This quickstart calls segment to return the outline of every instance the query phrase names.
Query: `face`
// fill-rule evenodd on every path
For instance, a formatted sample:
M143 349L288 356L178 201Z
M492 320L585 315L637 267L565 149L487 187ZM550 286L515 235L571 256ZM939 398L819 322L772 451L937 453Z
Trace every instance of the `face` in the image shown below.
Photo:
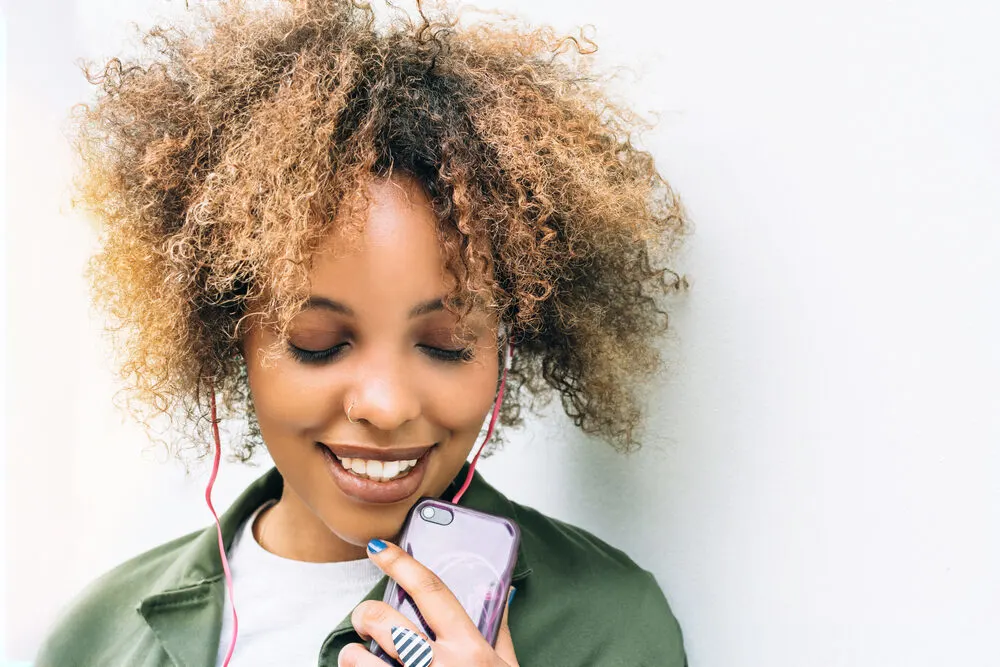
M289 342L279 358L264 359L263 351L276 340L276 333L262 326L251 330L243 340L251 391L263 439L285 482L284 494L275 511L315 553L336 554L339 547L361 548L373 537L392 538L398 533L410 507L422 496L439 496L462 467L494 401L498 381L497 322L483 310L474 311L461 323L441 305L449 286L437 234L437 221L424 192L410 181L396 178L370 185L372 204L368 210L361 238L348 252L334 253L335 238L314 257L310 274L310 301L292 322Z

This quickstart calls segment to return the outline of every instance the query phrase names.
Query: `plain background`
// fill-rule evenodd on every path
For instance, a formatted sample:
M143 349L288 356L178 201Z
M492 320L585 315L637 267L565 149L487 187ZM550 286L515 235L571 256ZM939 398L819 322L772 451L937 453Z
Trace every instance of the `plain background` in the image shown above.
M600 64L631 67L619 90L641 112L659 114L659 124L644 140L687 205L697 230L677 264L694 282L690 296L674 308L674 337L663 344L669 367L648 395L650 445L629 459L578 433L556 412L533 421L481 470L512 498L590 529L654 571L683 626L691 667L994 666L1000 664L1000 352L1000 93L999 4L992 2L725 0L483 1L568 31L585 22L596 25ZM73 60L114 55L131 34L128 23L184 13L182 0L8 0L6 56L5 461L2 467L5 659L28 660L60 607L98 573L146 548L209 522L201 496L206 469L191 474L144 446L144 434L110 405L114 387L99 318L91 314L81 270L95 243L87 225L68 211L69 152L61 128L69 106L90 94ZM215 499L223 507L262 469L224 466Z

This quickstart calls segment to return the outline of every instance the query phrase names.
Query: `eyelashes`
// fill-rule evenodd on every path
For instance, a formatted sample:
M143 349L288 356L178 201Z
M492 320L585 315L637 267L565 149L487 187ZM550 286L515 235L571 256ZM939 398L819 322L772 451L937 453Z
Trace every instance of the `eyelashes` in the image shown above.
M331 360L340 355L347 345L346 343L341 344L322 350L309 350L298 347L289 343L288 348L289 352L293 358L302 363L315 365L324 363Z
M447 349L420 345L417 347L433 358L450 363L459 363L471 361L474 357L474 350L472 347L459 349Z
M332 361L343 354L349 346L347 342L321 350L309 350L298 347L289 343L288 348L290 355L299 362L311 365L318 365ZM474 357L474 351L473 347L457 349L440 348L426 345L417 345L416 347L433 360L449 363L463 363L471 361Z

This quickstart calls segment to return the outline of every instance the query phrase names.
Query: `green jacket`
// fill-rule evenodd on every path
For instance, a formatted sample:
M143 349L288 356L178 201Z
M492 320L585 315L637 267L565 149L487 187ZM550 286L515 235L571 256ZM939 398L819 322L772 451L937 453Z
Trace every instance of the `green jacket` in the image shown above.
M521 528L522 540L513 579L518 591L510 609L509 623L519 662L526 667L597 666L683 667L686 663L680 628L654 578L622 553L588 533L514 503L487 484L477 473L463 500L464 505L513 519ZM220 636L225 586L214 526L166 543L121 565L94 582L69 609L51 633L37 657L35 667L214 667ZM280 497L283 480L274 468L250 485L220 519L227 548L248 517L265 501ZM361 641L346 618L333 626L317 657L318 667L336 667L339 651L348 643ZM385 577L365 599L382 599Z

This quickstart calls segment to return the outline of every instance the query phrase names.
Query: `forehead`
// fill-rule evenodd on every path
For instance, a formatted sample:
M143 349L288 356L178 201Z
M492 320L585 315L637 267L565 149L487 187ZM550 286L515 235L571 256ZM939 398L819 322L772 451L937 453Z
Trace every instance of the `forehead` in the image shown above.
M312 294L349 302L359 307L381 303L390 306L445 296L450 286L438 230L439 222L429 199L421 187L411 180L396 177L374 181L368 187L368 203L341 232L334 232L313 257L310 272L310 290Z

